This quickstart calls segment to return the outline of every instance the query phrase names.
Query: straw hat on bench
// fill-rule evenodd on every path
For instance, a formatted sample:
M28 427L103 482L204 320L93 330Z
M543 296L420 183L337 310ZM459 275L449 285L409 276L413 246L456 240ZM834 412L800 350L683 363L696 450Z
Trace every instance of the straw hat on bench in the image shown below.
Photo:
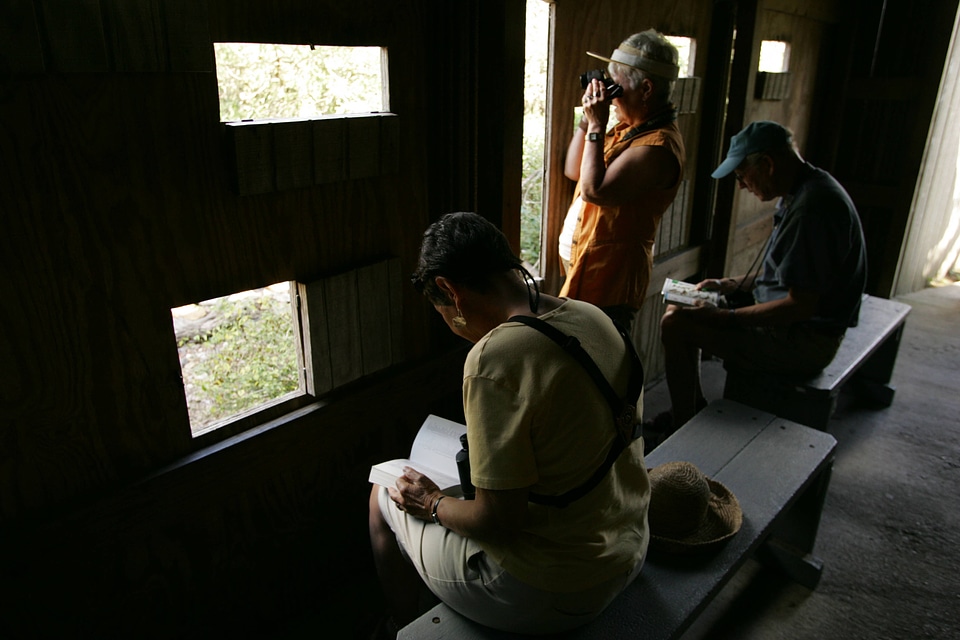
M662 464L650 470L651 496L648 519L651 535L651 548L669 553L689 555L714 551L739 531L742 521L742 512L736 496L721 483L707 477L691 462L676 461Z

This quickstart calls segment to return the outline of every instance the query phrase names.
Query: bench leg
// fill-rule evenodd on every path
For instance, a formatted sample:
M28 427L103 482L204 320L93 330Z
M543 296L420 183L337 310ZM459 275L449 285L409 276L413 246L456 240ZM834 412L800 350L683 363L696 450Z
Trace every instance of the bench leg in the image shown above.
M818 583L822 572L822 562L812 555L814 549L823 507L829 484L832 468L831 461L799 497L765 543L758 558L766 564L776 566L799 584L814 589Z
M797 583L811 590L815 589L819 582L822 572L823 563L820 559L810 554L801 554L796 549L784 544L778 540L770 540L762 547L758 556L759 560L767 566L774 566Z
M891 406L895 393L895 388L887 384L878 383L868 380L855 378L851 383L852 389L858 398L862 400L868 405L879 409Z
M901 324L873 354L869 357L854 375L851 386L857 395L871 404L879 408L889 407L892 403L895 390L889 383L891 379L905 324Z
M767 380L763 376L728 370L726 374L723 397L773 414L779 417L799 423L826 432L830 420L836 408L839 389L835 392L809 393L776 379Z

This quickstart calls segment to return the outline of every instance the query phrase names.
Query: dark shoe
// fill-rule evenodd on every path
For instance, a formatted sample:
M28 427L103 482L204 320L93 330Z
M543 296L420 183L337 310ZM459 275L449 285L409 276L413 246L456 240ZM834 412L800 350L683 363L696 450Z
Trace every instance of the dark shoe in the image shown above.
M673 433L673 415L671 409L660 413L651 420L644 421L644 433L649 428L655 432L668 433Z
M385 615L379 622L369 637L369 640L395 640L397 636L399 629L391 616Z
M677 430L673 426L673 417L671 411L664 411L651 420L644 421L643 425L644 453L646 456Z

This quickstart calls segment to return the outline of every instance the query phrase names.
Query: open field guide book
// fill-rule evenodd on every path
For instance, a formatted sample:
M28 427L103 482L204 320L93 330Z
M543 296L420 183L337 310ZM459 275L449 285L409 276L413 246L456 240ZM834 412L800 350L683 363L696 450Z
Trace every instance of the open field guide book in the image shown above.
M699 305L715 307L720 306L720 296L718 292L712 291L697 290L696 285L669 278L666 278L661 292L665 303L678 305L693 306Z
M383 486L394 486L396 479L402 475L404 466L410 466L433 480L443 492L453 496L458 496L460 492L460 482L457 468L456 455L461 449L460 435L466 433L466 426L431 414L425 420L413 442L409 458L386 461L372 466L369 475L369 482Z

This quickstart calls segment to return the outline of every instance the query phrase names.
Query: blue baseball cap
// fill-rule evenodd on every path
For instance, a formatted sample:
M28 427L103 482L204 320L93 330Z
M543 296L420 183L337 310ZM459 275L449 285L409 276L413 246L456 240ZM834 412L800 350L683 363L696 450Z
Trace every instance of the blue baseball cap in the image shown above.
M752 123L732 137L726 159L715 169L711 176L716 179L726 177L736 169L746 156L757 152L764 151L786 145L791 135L787 129L778 123L771 121L758 121Z

